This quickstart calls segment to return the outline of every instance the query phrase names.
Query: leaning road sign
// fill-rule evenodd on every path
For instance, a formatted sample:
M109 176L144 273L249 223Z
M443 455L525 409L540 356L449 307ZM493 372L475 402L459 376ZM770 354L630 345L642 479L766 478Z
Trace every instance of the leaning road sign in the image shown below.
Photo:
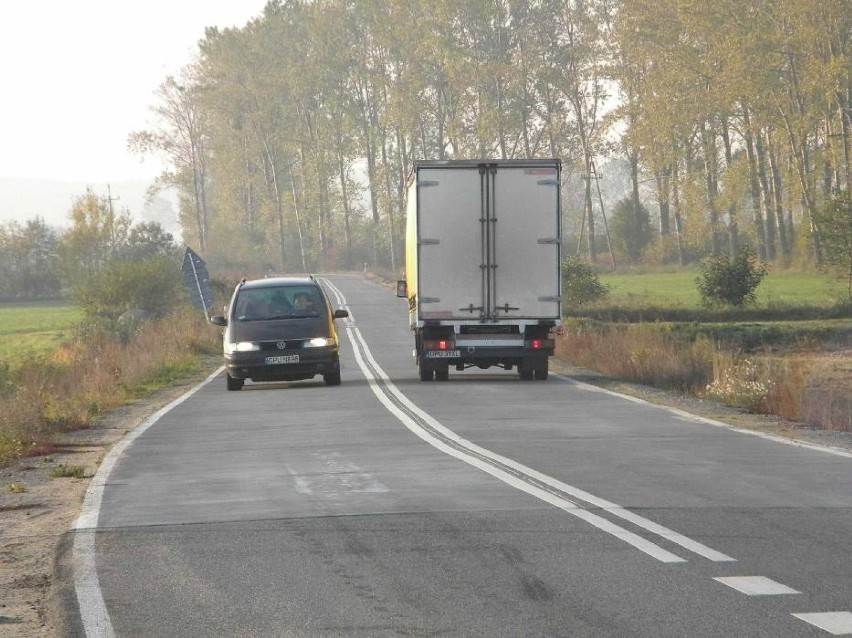
M205 318L209 320L209 311L213 302L213 293L210 285L208 272L205 263L191 248L187 247L184 256L182 267L184 282L189 292L191 303L204 312Z

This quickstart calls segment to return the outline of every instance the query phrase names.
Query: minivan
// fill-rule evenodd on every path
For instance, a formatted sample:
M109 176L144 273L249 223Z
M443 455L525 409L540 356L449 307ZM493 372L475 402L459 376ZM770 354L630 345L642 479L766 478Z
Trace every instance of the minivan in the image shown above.
M223 327L223 351L228 391L241 390L247 378L255 382L304 380L320 374L327 385L334 386L341 384L339 356L339 343L334 320L350 316L346 309L333 310L321 285L313 276L290 276L240 281L235 289L225 315L210 317L211 324Z

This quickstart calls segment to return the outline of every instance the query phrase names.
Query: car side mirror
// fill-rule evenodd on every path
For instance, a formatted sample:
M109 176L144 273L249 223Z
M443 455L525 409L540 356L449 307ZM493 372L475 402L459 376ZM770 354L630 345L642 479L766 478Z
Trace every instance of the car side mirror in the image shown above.
M334 311L333 316L334 319L343 318L349 317L349 313L347 310L343 309L338 309Z
M215 325L224 327L228 325L227 319L223 316L211 316L209 320L210 323Z
M396 296L402 298L407 297L407 284L406 280L398 280L396 284Z

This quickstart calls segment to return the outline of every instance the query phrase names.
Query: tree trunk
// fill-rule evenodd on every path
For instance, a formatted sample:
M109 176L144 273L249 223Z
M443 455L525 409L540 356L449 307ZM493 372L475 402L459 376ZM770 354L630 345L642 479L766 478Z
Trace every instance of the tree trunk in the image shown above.
M711 239L711 252L714 257L719 257L721 250L719 228L719 218L716 206L716 200L718 195L717 166L715 134L711 126L708 132L706 123L701 123L701 133L704 161L704 168Z
M764 204L765 187L761 188L760 162L756 156L754 137L748 106L743 99L742 106L744 129L744 138L746 145L746 152L749 169L749 179L753 213L753 220L759 258L765 261L770 255L765 238L766 233L764 222L766 214Z
M768 161L769 175L769 188L771 195L771 205L766 209L771 212L776 223L782 255L789 257L792 252L792 227L785 222L783 205L782 178L778 166L774 146L769 131L763 131L766 143L766 156Z

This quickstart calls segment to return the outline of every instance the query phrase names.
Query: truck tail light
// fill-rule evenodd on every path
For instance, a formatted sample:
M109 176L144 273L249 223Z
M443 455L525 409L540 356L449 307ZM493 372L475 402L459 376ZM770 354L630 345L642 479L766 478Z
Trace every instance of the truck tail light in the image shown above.
M449 339L439 339L434 341L424 341L423 344L424 349L431 350L450 350L454 348L454 342Z
M539 339L534 339L530 341L531 348L536 350L541 348L541 340Z

